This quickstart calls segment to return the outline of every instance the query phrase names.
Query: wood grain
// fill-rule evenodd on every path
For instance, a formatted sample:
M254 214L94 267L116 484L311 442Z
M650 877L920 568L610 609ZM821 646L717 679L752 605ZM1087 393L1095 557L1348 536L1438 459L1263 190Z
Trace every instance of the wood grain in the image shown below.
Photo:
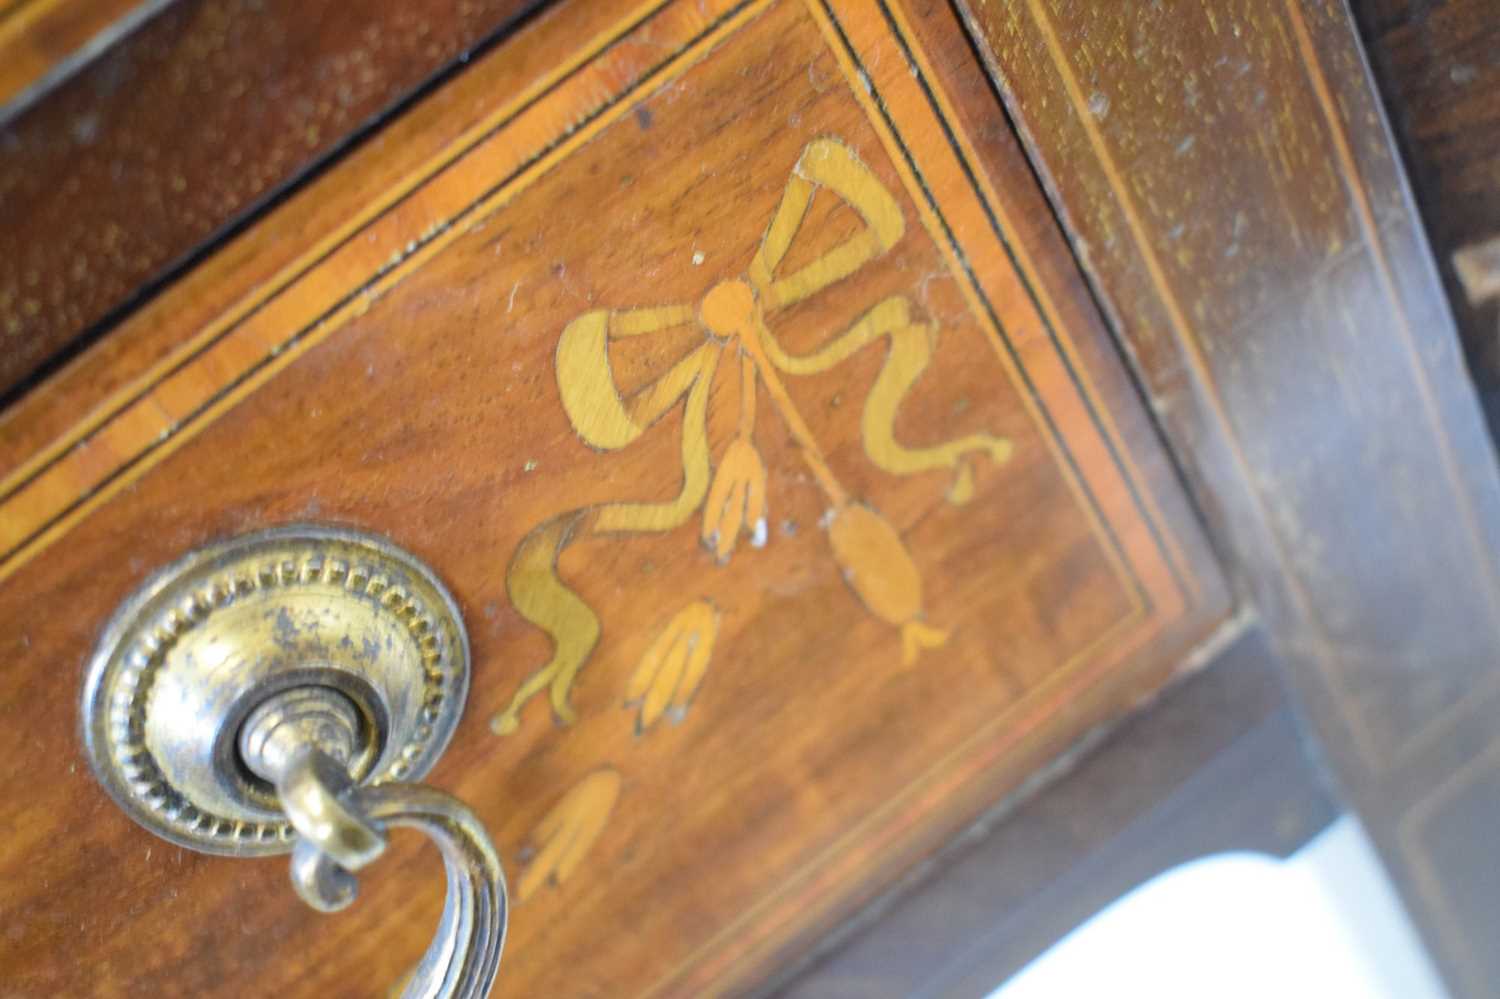
M391 4L370 0L210 0L173 5L12 121L0 127L0 395L8 396L42 366L72 356L78 338L127 307L198 249L346 143L442 69L513 21L531 5L527 0L436 0Z
M1253 627L1216 656L1212 663L1079 754L1052 783L984 820L863 919L854 921L846 938L808 967L788 970L766 994L809 999L902 999L915 995L943 999L986 995L1076 928L1143 883L1182 864L1218 854L1246 851L1287 858L1340 815L1325 774L1310 756L1264 633ZM1149 962L1137 961L1122 970L1121 991L1134 992L1151 972Z
M329 173L327 191L382 183L337 224L309 230L287 269L180 335L193 348L38 455L23 455L0 514L12 540L0 588L0 641L18 669L0 696L0 786L16 800L0 856L9 986L20 993L371 994L397 980L431 932L441 883L434 860L403 841L364 878L365 900L338 918L303 911L286 888L283 864L224 861L172 851L131 826L92 783L73 733L81 665L108 611L153 568L212 537L307 518L379 529L428 560L453 590L468 620L476 668L466 717L432 780L467 800L490 827L519 891L499 995L698 995L744 989L777 967L1082 734L1156 691L1229 610L1223 582L1034 183L951 13L942 7L766 0L749 3L562 4L452 82L467 97L419 118L431 168L396 182L372 153ZM897 301L933 335L931 357L897 407L892 439L908 449L988 436L1011 442L1007 460L965 459L967 488L954 467L901 468L865 416L895 342L881 340L822 372L785 376L774 408L764 366L750 436L744 436L744 313L697 307L750 272L804 155L834 137L862 166L838 176L885 191L902 221L870 250L859 196L812 196L773 279L858 245L840 276L758 319L787 353L814 354L879 303ZM750 474L728 447L751 439L765 471L765 544L704 549L702 497L691 505L698 404L714 473ZM517 696L557 652L529 598L540 585L566 587L601 623L562 699ZM623 318L605 377L584 385L559 365L563 332L601 310ZM611 513L630 533L548 534L567 513L690 505L685 520ZM191 315L222 275L211 263L162 296L162 315ZM891 528L875 549L829 542L850 508L874 512ZM569 400L651 414L591 448L592 416ZM903 642L913 622L944 632L940 650ZM922 584L872 585L899 557ZM636 321L688 305L675 328ZM711 379L681 361L723 355ZM535 574L512 571L529 551L548 553ZM40 848L61 827L72 831L69 850ZM818 481L826 471L848 496L844 506Z
M1500 508L1495 462L1441 293L1345 8L1332 2L1204 3L1140 10L1049 0L1019 5L965 4L990 65L1096 284L1244 581L1260 606L1343 783L1394 870L1457 994L1488 995L1500 974L1490 942L1499 931L1488 864L1479 859L1497 801L1492 774L1495 706L1500 693L1500 598L1496 561Z
M349 152L338 177L318 176L299 187L274 213L235 238L219 244L214 253L194 268L190 291L148 301L29 393L0 411L0 466L12 470L52 457L76 445L82 437L194 355L223 315L252 307L272 288L286 283L317 259L320 247L333 246L443 165L436 153L483 131L496 99L518 100L553 77L559 69L554 51L512 51L512 56L483 73L462 73L427 97L418 107L383 126L377 137ZM572 31L589 38L606 29L611 13L608 9L567 16Z

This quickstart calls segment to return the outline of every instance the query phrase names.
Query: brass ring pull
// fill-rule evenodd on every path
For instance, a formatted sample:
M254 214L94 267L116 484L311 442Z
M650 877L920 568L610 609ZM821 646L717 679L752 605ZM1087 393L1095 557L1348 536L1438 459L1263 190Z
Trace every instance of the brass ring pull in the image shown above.
M350 777L346 761L355 754L359 714L347 697L327 687L304 686L276 694L256 708L242 726L238 742L241 759L254 774L272 783L283 810L299 835L291 861L291 881L304 902L322 912L335 912L353 902L357 888L353 873L379 857L386 846L384 831L388 825L411 827L427 834L442 851L448 894L436 936L402 994L405 999L478 999L488 994L497 971L506 921L506 896L499 858L481 823L466 806L448 794L420 783L396 783L359 788Z
M430 769L457 725L468 684L468 643L456 605L436 577L415 558L380 538L339 528L299 526L239 538L188 555L150 580L117 611L94 653L83 693L83 733L92 766L105 789L133 819L169 841L204 852L242 857L291 852L291 881L302 900L319 911L337 911L354 901L355 873L382 855L389 827L414 827L434 841L444 858L448 894L436 935L402 993L409 999L475 999L488 995L498 969L508 919L505 885L497 853L477 816L458 799L415 781Z
M404 999L448 997L474 999L488 995L498 970L507 920L506 894L498 856L481 824L465 805L442 791L421 784L390 784L356 789L353 794L353 806L379 824L409 827L425 833L440 849L445 863L447 895L438 931L403 993ZM316 879L326 869L338 869L328 856L309 848L299 856L300 849L294 851L294 865L305 860Z

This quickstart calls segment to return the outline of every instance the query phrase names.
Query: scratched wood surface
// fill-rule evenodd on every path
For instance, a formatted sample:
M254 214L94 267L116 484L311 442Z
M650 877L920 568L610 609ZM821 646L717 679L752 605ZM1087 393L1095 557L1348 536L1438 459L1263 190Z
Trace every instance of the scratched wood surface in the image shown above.
M36 372L57 367L190 261L195 252L353 140L417 89L536 5L533 0L202 0L143 0L128 13L164 9L13 118L0 114L0 318L0 400L24 392ZM125 11L127 0L28 0L0 23L17 25L16 45L38 47L57 40L21 18L30 9L102 22ZM150 337L116 345L113 364L91 370L75 388L83 405L96 384L105 392L160 357ZM242 263L261 278L278 264L274 253Z
M476 667L465 721L431 779L470 802L496 837L516 901L499 995L698 995L749 988L1095 725L1150 697L1229 613L1221 577L957 22L946 8L813 0L725 3L564 3L452 81L464 97L415 107L406 128L428 154L398 174L372 151L329 173L325 190L366 190L335 226L316 197L293 199L265 222L272 233L305 233L292 264L204 316L222 273L212 260L159 301L170 359L15 460L0 499L0 638L14 678L0 693L0 785L10 801L0 856L7 989L17 994L373 994L397 980L427 941L440 903L437 860L406 839L368 873L354 910L322 918L293 901L282 861L231 861L184 854L135 829L93 784L74 734L81 666L108 612L153 568L207 540L284 521L322 520L380 530L426 559L455 592L468 622Z
M1382 850L1456 996L1491 996L1500 977L1500 878L1492 861L1494 817L1500 806L1500 565L1500 490L1495 461L1450 317L1345 6L1332 0L1127 6L1050 0L1010 4L975 0L964 5L993 75L1122 334L1208 513L1288 664L1290 678L1347 795Z

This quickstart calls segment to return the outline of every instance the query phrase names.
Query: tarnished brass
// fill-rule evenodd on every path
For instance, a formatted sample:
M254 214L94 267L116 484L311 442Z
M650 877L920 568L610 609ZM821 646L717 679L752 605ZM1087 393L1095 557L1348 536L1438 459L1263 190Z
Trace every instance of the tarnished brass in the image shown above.
M443 854L448 891L437 935L401 994L412 999L476 999L487 995L497 971L507 920L506 893L498 856L478 819L460 802L435 788L404 782L357 788L350 777L346 763L355 745L357 715L349 699L330 687L308 686L282 691L257 708L239 731L241 757L252 772L270 782L298 835L291 866L292 883L303 901L319 911L333 912L352 903L357 889L353 875L384 852L386 825L406 825L430 835Z
M443 854L449 892L437 935L403 993L408 996L477 997L489 994L503 945L507 915L505 886L497 854L477 817L452 796L408 780L425 774L445 747L462 710L468 679L468 642L457 607L439 581L414 557L378 537L340 528L293 526L242 537L195 552L148 580L111 620L90 663L83 696L83 733L91 763L102 784L133 819L163 838L198 851L245 856L292 851L292 883L305 902L325 912L341 908L354 899L354 872L381 856L387 825L413 826L430 836Z
M90 664L84 695L84 737L92 763L106 789L135 820L170 841L205 852L245 856L288 852L294 835L268 782L252 774L241 761L235 740L249 714L278 692L309 685L332 688L346 697L357 717L347 766L357 784L422 777L443 750L459 717L468 686L468 649L459 611L439 581L414 558L379 537L339 528L296 525L238 538L192 553L149 579L111 620Z

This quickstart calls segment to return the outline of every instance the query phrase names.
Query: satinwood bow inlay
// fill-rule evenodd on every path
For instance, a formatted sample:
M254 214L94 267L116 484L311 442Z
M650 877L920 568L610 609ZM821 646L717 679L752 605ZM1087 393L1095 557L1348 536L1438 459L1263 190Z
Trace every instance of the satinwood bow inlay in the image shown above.
M553 658L526 679L493 725L500 735L515 732L524 703L546 688L558 720L574 720L568 694L601 637L598 614L561 579L556 566L562 550L585 537L674 531L702 510L701 540L722 564L730 559L742 534L758 549L768 542L765 465L755 444L761 391L772 415L790 435L828 504L821 525L850 588L870 612L898 629L904 663L913 664L921 649L943 646L949 633L926 619L920 570L899 533L870 501L852 496L833 471L816 436L786 387L784 378L820 374L878 343L887 355L864 404L861 424L864 452L877 467L897 477L949 469L948 501L966 504L974 493L972 461L981 456L1003 464L1013 453L1009 439L982 432L927 446L907 445L894 433L898 409L931 360L938 341L938 324L922 318L907 295L884 297L805 354L786 350L772 329L775 314L853 276L900 241L907 225L895 198L842 140L831 136L810 140L793 167L782 198L744 275L722 279L694 304L591 311L570 322L561 334L554 361L561 400L573 428L588 445L605 452L630 446L673 409L682 408L679 495L663 503L624 501L566 511L540 524L518 546L506 578L510 597L521 614L553 639ZM682 325L697 325L702 341L643 388L623 395L610 368L610 344L621 339L648 336ZM828 191L859 215L860 231L787 274L780 270L818 191ZM709 635L668 651L660 673L691 694L706 669L713 629L683 623L668 630ZM737 407L738 432L714 461L706 423L714 405ZM714 375L721 362L739 365L737 398L713 392ZM651 680L632 681L632 697L646 696L640 724L648 728L658 713ZM708 618L697 601L679 612L686 623ZM681 707L686 698L663 695Z

